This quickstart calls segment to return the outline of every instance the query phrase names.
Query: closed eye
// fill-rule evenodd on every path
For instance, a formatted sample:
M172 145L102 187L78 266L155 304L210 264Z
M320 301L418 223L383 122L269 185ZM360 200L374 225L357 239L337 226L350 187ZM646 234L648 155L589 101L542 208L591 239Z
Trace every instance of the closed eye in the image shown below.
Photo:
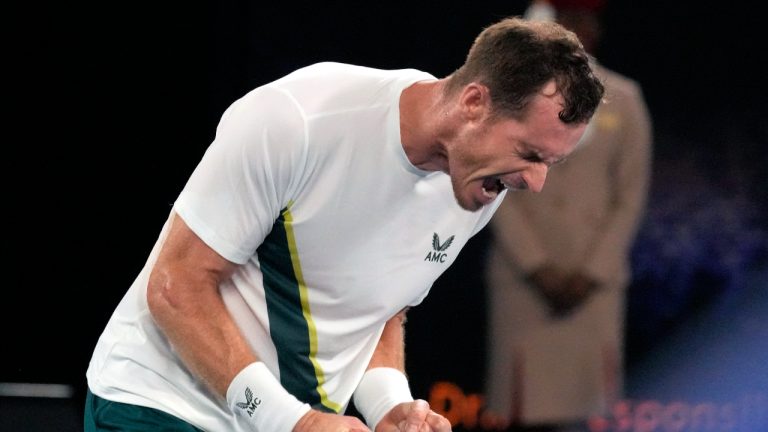
M565 157L557 159L550 161L546 161L537 154L532 153L531 154L527 154L522 157L525 160L532 163L542 163L548 166L546 167L551 167L555 165L563 163L566 159Z
M544 161L538 155L534 153L530 153L530 154L523 155L523 159L529 162L536 163L541 163Z

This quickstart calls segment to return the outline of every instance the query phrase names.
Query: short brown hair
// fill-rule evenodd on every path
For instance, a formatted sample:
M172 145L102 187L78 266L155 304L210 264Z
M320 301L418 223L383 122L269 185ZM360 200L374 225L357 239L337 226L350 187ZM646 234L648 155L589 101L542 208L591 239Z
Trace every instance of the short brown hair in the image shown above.
M592 70L590 59L575 34L554 22L530 21L515 17L503 20L484 29L475 40L463 65L451 75L448 86L449 93L471 82L479 82L489 88L494 111L499 114L517 117L523 114L531 97L540 91L547 82L554 79L564 101L563 109L559 113L559 118L566 123L587 122L595 112L604 94L604 87Z

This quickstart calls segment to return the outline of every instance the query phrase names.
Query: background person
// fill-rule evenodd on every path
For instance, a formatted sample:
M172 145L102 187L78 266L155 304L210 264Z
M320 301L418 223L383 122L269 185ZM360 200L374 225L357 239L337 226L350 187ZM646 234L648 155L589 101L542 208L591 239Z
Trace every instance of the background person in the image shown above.
M488 255L487 280L489 328L486 387L486 423L493 425L512 424L515 430L565 430L584 428L589 417L602 414L621 395L623 375L623 338L626 290L630 279L630 249L645 207L649 182L651 158L651 123L639 84L600 65L596 71L606 82L606 103L599 108L580 143L568 161L550 172L546 188L538 195L510 195L504 201L491 221L492 245ZM553 0L532 4L525 16L533 20L555 20L578 34L588 52L594 53L600 36L599 14L604 2L592 0Z

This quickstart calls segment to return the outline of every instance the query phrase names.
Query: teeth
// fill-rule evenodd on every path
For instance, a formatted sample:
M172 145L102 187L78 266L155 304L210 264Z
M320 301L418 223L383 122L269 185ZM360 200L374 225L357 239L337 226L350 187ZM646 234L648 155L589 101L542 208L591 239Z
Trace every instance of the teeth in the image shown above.
M506 182L505 181L500 179L500 183L507 189L514 189L514 187L510 184Z
M483 194L485 197L493 199L497 197L498 193L495 191L490 191L486 190L483 186L482 190Z

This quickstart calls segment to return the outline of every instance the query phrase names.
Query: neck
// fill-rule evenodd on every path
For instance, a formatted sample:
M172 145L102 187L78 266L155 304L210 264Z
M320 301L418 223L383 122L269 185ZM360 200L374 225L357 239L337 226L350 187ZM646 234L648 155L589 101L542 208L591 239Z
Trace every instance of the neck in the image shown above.
M400 127L401 141L406 155L411 163L420 169L427 171L433 171L444 170L445 153L439 135L442 119L446 115L443 91L446 82L444 80L418 82L403 90L400 100Z

